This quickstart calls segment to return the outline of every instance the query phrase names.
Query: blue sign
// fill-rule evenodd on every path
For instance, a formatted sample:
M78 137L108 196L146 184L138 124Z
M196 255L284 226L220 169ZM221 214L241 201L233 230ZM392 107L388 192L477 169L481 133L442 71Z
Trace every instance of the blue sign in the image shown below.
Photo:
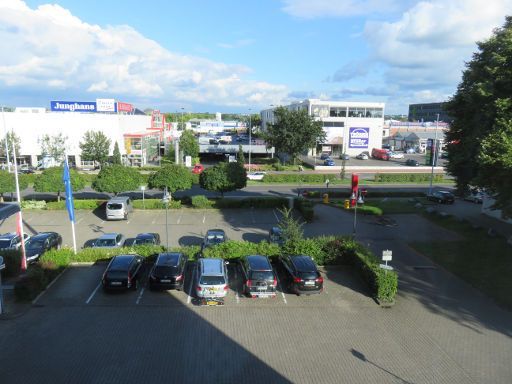
M354 127L349 129L349 148L368 148L369 144L369 127Z
M79 112L97 112L96 106L96 102L87 102L65 101L51 101L51 111Z

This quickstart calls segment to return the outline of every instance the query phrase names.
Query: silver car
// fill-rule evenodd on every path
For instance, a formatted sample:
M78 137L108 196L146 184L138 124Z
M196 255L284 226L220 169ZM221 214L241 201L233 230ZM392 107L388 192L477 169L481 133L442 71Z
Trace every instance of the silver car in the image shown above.
M101 236L93 242L92 247L111 248L122 247L124 244L125 240L125 236L119 233L108 233Z
M227 295L229 287L228 282L227 262L222 259L204 258L200 258L197 264L197 280L196 289L197 297L202 298L223 298Z

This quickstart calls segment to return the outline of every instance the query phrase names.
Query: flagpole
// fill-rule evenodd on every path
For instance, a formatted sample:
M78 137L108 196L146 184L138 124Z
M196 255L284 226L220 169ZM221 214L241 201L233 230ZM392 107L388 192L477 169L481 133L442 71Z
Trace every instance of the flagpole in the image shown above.
M77 252L76 242L75 229L75 225L74 221L75 220L71 221L72 227L72 232L73 244L74 254L78 253Z
M26 272L27 266L26 254L25 247L25 243L23 226L23 222L21 206L21 198L19 186L19 182L18 175L16 153L15 146L15 142L13 139L12 145L14 168L15 181L16 189L17 199L20 209L18 213L17 222L17 230L21 238L20 242L21 242L22 257L21 262L21 270Z

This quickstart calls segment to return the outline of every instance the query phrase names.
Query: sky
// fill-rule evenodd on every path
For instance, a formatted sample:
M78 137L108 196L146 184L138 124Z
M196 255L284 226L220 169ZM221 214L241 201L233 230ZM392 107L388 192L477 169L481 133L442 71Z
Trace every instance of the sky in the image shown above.
M140 109L151 108L164 111L256 113L273 105L282 105L307 98L331 100L384 102L386 114L407 114L409 103L445 101L455 92L465 66L477 49L476 42L488 39L494 29L503 26L506 15L512 15L512 0L434 0L424 1L402 0L149 0L52 0L0 0L0 105L12 107L49 107L51 100L72 101L93 101L97 98L111 98L133 104Z

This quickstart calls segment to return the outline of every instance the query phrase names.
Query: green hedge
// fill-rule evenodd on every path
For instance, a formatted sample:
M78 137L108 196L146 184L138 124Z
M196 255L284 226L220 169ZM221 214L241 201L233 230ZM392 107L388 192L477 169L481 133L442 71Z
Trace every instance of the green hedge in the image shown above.
M312 222L314 218L314 212L313 203L309 200L305 199L301 197L294 200L294 208L298 210L302 215L307 222Z
M24 200L22 201L21 202L21 208L24 209L43 209L41 210L47 209L47 202L43 200Z
M305 174L300 172L292 174L266 174L263 178L263 182L270 183L300 183L298 182L307 183L324 183L328 179L332 183L339 179L339 174Z
M215 207L220 209L235 208L280 208L288 206L288 199L279 197L259 197L257 198L231 199L224 198L215 201Z
M431 173L410 173L388 174L382 174L376 173L374 177L375 182L425 182L430 181ZM445 179L443 174L435 174L433 178L433 182L441 182Z
M12 276L16 276L20 273L21 269L21 250L0 250L0 256L4 257L5 268L2 272L3 276L8 277Z
M278 245L269 243L265 241L261 241L260 243L256 243L244 241L228 241L215 246L206 248L203 252L204 257L213 258L221 258L231 260L236 259L240 259L246 256L258 254L267 256L271 258L279 256L280 252L280 248Z
M142 200L134 200L133 199L132 204L135 209L165 209L165 205L162 201L161 199L144 199L144 205ZM179 200L170 200L168 208L171 209L180 209L182 205L181 201Z
M104 205L106 202L106 200L74 200L74 206L75 210L93 210ZM65 199L64 199L60 201L54 201L46 203L46 209L51 210L66 210Z
M214 204L214 201L208 199L206 196L202 195L195 195L197 196L192 196L191 201L192 206L195 208L201 208L205 209L208 208L212 208Z

